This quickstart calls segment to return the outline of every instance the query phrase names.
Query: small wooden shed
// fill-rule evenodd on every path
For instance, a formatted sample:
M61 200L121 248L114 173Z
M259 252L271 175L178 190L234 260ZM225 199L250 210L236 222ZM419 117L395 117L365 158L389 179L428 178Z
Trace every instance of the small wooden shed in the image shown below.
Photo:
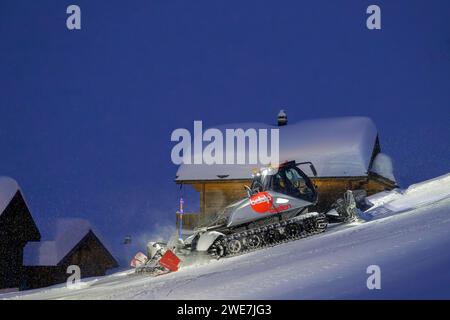
M259 123L253 124L239 124L225 125L220 127L234 129L241 128L245 130L249 128L262 129L279 129L279 143L280 163L293 160L299 162L311 161L315 165L318 175L314 178L308 167L302 168L312 179L317 189L319 196L319 200L316 210L321 211L328 210L331 204L341 197L346 190L365 189L369 195L380 191L392 189L396 186L390 158L381 152L380 141L376 127L372 120L366 117L344 117L303 121L293 124L287 124L287 119L283 126L271 126ZM233 202L246 196L244 185L251 184L251 174L256 165L184 164L179 167L176 177L176 183L193 186L199 194L200 212L183 214L183 225L187 228L193 228L203 221L207 221L209 216ZM179 222L179 216L177 212L177 225Z
M66 282L70 274L67 274L67 268L72 265L79 266L81 273L81 279L89 277L105 275L107 270L113 268L118 267L118 263L94 232L88 222L82 219L67 218L58 220L53 231L55 238L51 241L46 241L34 243L32 242L26 246L24 254L24 269L23 284L24 288L29 289L43 287Z

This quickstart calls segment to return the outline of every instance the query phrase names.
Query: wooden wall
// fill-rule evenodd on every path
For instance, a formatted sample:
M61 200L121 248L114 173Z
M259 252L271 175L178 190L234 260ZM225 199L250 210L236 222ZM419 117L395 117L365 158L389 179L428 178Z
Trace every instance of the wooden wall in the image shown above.
M66 282L69 275L66 272L67 268L63 266L24 266L23 269L23 275L21 283L21 290L32 289L45 287Z
M22 269L23 251L23 247L26 245L22 242L10 242L0 241L0 289L7 288L19 288Z
M235 201L239 200L246 196L246 192L243 186L251 184L251 180L232 180L218 181L200 181L182 182L192 185L200 194L200 212L193 214L184 214L183 219L183 224L186 228L195 226L199 223L207 221L209 216ZM313 209L322 212L327 211L334 202L343 195L345 191L350 190L365 189L369 195L385 190L389 190L395 187L395 183L378 175L372 173L367 176L359 177L326 177L312 178L319 196L318 205ZM178 225L179 216L177 213L177 227Z

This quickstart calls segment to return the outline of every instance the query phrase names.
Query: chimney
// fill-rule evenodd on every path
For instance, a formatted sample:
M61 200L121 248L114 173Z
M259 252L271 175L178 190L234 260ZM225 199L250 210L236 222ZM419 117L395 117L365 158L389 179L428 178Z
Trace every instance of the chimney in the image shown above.
M287 124L287 116L284 110L280 110L279 114L278 112L278 116L277 120L278 126L283 126Z

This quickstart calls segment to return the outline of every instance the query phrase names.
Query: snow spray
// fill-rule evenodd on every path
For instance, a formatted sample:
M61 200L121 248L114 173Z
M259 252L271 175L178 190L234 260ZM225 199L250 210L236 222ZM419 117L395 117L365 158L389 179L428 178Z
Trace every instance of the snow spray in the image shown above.
M179 239L182 240L182 221L184 210L183 212L183 207L184 201L182 197L180 199L180 204L179 202L180 207L179 214L180 214L179 227Z

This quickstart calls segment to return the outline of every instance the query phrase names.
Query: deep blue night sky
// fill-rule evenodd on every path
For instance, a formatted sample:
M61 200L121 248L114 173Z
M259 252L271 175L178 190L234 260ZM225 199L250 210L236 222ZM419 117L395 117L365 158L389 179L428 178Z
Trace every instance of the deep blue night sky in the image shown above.
M233 122L259 122L274 123L278 111L283 105L291 122L303 119L349 115L370 116L378 126L383 151L393 157L397 181L403 186L450 172L450 1L297 1L156 1L152 0L126 1L43 1L0 0L0 174L15 178L20 184L35 218L45 238L45 228L55 217L74 216L87 218L96 226L120 255L120 243L125 234L140 235L158 231L158 227L173 223L179 192L173 181L177 169L170 161L171 131L182 126L192 130L193 120L203 120L206 127ZM71 4L80 5L82 12L82 31L69 31L66 27L66 7ZM382 30L370 31L366 28L366 7L377 3L382 9Z

